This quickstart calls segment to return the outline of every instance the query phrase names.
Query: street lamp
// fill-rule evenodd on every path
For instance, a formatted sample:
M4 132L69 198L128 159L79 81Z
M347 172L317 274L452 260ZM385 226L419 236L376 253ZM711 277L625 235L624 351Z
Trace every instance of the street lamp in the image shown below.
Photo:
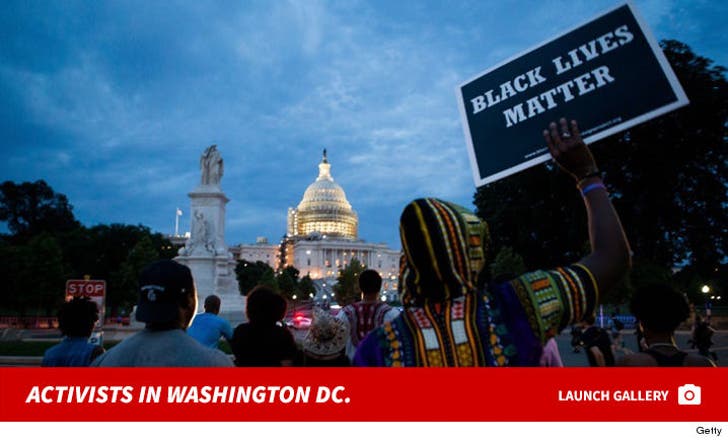
M703 285L701 288L701 292L704 294L710 293L711 289L708 285Z

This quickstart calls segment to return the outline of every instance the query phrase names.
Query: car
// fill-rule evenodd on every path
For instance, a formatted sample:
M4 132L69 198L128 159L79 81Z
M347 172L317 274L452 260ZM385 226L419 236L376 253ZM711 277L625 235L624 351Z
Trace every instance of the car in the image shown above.
M306 329L310 327L312 322L311 318L306 316L303 312L297 312L290 318L286 320L286 325L295 329Z
M332 316L336 316L338 314L342 307L337 303L331 303L329 307L329 312Z

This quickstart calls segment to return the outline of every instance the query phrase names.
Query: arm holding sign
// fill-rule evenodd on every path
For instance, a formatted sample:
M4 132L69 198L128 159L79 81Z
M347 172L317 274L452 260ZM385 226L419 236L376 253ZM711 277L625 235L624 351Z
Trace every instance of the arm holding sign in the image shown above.
M558 124L551 122L549 129L543 132L551 154L557 164L577 181L577 187L583 195L588 217L590 241L592 252L578 263L590 270L600 293L604 293L614 286L631 266L630 248L618 216L610 200L591 152L582 139L576 121L572 120L569 128L566 120L562 118Z

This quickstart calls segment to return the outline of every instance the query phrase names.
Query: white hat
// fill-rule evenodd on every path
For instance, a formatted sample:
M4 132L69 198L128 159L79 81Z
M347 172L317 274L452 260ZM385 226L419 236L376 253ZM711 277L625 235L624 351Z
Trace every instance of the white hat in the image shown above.
M344 351L348 336L348 323L336 317L330 315L329 313L318 307L314 307L312 324L303 342L303 348L305 352L315 358L322 359L332 359L337 357Z

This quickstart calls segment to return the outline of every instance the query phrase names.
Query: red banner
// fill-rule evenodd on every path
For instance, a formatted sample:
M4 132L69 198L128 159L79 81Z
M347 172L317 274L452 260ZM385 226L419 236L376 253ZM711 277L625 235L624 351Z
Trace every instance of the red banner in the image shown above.
M567 422L624 421L628 422L667 421L677 422L728 421L728 368L706 369L694 368L505 368L454 369L326 368L259 369L229 368L132 368L0 368L0 421L285 421L388 421L399 422L449 421L498 422L504 421Z

